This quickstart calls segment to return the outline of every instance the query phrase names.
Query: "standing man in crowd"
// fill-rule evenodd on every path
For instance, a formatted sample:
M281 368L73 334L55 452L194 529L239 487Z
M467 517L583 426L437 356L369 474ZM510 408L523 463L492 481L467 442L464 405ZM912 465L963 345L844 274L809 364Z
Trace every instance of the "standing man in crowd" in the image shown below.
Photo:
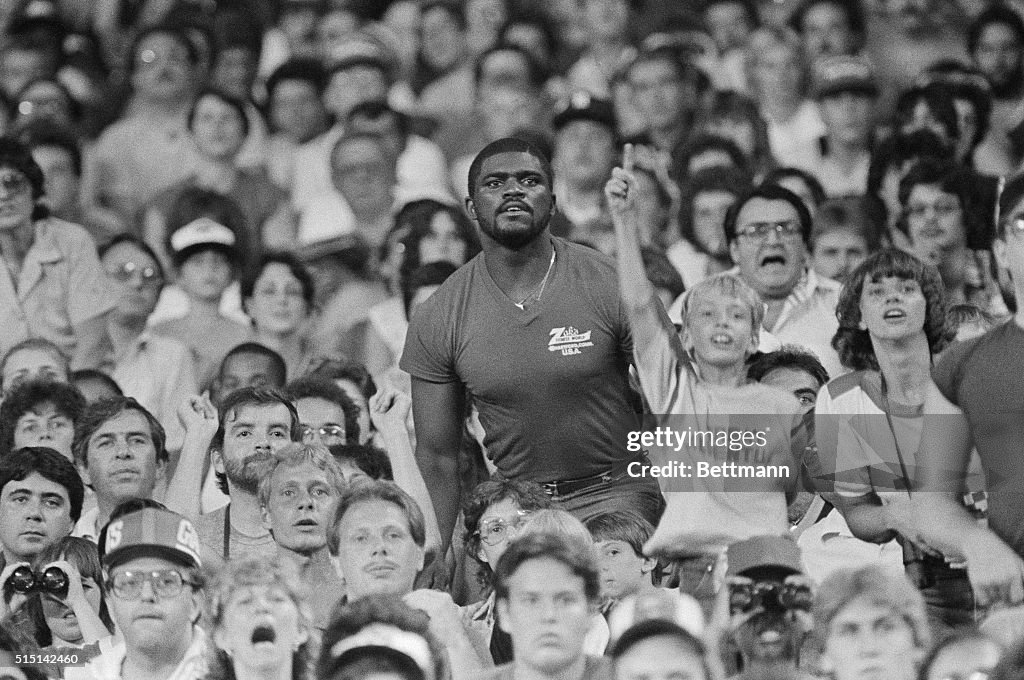
M551 166L543 152L524 140L505 138L487 145L476 157L470 169L467 209L480 226L483 252L447 280L419 309L411 322L400 367L412 375L413 412L417 431L417 458L432 496L444 542L450 541L459 505L459 493L453 489L468 393L479 410L485 446L503 476L540 482L562 507L584 518L602 512L631 508L656 525L664 503L655 479L628 477L627 466L640 459L626 451L627 433L639 427L628 378L632 341L617 290L612 262L591 250L551 236L547 227L556 207Z

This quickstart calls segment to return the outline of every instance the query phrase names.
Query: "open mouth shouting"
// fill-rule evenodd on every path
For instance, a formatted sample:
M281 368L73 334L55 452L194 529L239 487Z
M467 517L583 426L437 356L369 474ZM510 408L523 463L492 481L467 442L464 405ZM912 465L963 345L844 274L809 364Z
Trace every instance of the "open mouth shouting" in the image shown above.
M763 268L767 267L780 268L784 267L789 263L786 257L783 253L773 252L762 256L759 262L759 266Z
M254 648L267 647L273 647L276 637L276 632L272 625L264 623L259 625L254 628L251 634L251 642Z
M882 318L886 321L891 321L896 322L904 320L907 316L907 312L902 309L898 308L892 308L885 311Z

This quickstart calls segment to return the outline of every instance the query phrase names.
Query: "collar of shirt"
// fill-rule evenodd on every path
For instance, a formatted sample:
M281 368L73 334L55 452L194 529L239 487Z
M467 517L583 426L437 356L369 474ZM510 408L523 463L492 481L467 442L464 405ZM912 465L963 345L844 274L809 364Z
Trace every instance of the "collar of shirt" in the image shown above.
M794 311L816 296L834 293L841 289L841 284L833 280L820 276L811 268L806 268L784 302L783 308L773 328L765 329L771 331L777 329L785 323ZM739 266L730 269L728 273L737 276L741 276Z
M192 641L178 665L166 680L198 680L206 675L206 643L207 637L204 631L198 626L193 626ZM122 641L115 646L108 653L103 654L92 662L93 677L97 680L123 680L123 665L126 655L126 643Z

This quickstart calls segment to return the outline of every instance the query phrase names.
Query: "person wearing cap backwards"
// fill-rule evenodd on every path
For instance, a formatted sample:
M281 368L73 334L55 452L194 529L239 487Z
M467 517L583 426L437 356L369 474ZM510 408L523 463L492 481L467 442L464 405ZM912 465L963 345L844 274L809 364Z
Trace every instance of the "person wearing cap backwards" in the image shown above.
M629 477L627 467L643 463L643 456L626 450L627 433L639 425L627 376L633 341L614 282L611 260L587 247L550 236L548 224L556 208L551 167L545 155L530 142L506 137L486 146L474 159L469 174L467 209L480 226L483 252L452 275L418 310L410 324L400 368L412 375L413 413L417 431L417 459L432 495L443 542L449 542L460 502L456 474L467 389L479 411L486 448L504 477L540 482L559 505L581 517L628 507L656 524L664 504L656 479Z
M569 237L575 241L589 243L603 252L612 251L610 221L604 202L603 186L614 166L617 154L615 117L611 102L595 98L586 92L576 92L553 119L555 133L552 163L556 178L555 194L563 198L559 203L559 210L573 226Z
M874 117L874 109L879 90L869 62L864 58L853 56L838 56L824 59L815 66L814 91L825 127L825 133L820 142L822 155L819 164L813 171L829 196L863 195L866 191Z
M812 602L810 580L803 575L799 547L787 536L759 536L730 545L726 554L727 565L726 580L719 590L716 615L720 622L727 621L725 632L738 648L742 658L742 671L732 680L753 680L763 678L778 680L795 680L801 676L798 668L800 647L811 628L809 612Z
M448 675L449 668L442 645L431 633L425 617L396 598L385 595L371 595L339 608L334 614L322 640L317 670L318 680L444 680ZM452 672L452 680L475 680L475 676L461 676Z
M198 680L206 674L206 634L197 626L203 603L199 537L189 519L165 509L148 507L139 511L118 515L105 527L101 536L102 560L107 581L108 605L124 641L90 663L88 669L95 680Z
M196 358L196 372L199 385L206 386L213 380L220 363L230 350L250 339L250 329L224 316L220 310L222 296L234 278L235 270L241 263L235 234L230 228L207 217L200 217L174 231L169 240L173 263L177 271L177 284L188 296L188 312L183 317L162 322L153 326L153 333L177 339L189 346Z

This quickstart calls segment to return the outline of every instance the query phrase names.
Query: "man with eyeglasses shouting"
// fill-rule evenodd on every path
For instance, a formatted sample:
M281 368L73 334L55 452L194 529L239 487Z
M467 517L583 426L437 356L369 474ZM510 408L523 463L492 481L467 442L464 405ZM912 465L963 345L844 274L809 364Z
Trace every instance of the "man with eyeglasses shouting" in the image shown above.
M727 212L724 225L732 259L738 265L733 271L756 292L766 307L762 328L782 343L795 343L807 347L818 357L830 375L835 376L845 372L830 341L838 327L835 311L842 284L817 275L809 265L809 242L812 226L812 218L805 205L795 194L780 186L762 185L739 199Z
M154 677L163 680L198 680L206 675L205 652L206 636L196 624L202 611L202 581L198 534L189 520L175 513L156 507L145 508L119 515L117 509L100 536L109 608L124 641L90 663L87 669L95 680L146 680Z
M105 317L116 301L96 256L92 239L85 228L47 216L49 211L39 203L44 193L44 174L26 147L10 138L0 138L0 253L5 266L0 273L0 318L5 319L0 329L0 353L5 353L20 342L30 338L43 338L55 344L71 361L71 369L95 368L101 359L106 328Z
M125 395L136 399L163 424L167 432L167 450L177 453L181 449L185 432L177 417L177 408L184 399L198 392L194 362L190 350L178 340L154 334L147 330L147 321L155 307L165 280L164 273L155 254L144 242L128 234L117 237L100 250L100 260L115 293L116 306L109 315L107 326L109 341L107 357L100 368L112 376Z

